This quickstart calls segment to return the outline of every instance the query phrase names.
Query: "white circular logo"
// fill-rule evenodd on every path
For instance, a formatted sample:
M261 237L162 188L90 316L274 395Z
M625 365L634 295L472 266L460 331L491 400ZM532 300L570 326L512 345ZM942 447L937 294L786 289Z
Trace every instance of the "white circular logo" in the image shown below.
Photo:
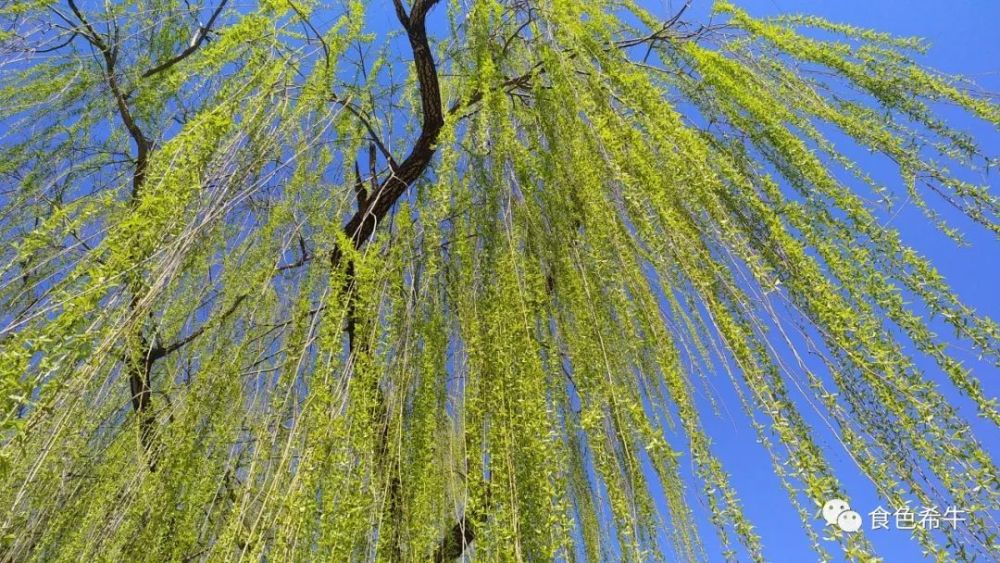
M836 523L839 528L844 531L851 533L856 532L862 527L862 519L860 514L850 509L839 514Z
M839 498L835 498L827 501L822 509L822 515L828 525L836 525L837 523L838 516L842 513L851 509L847 502Z

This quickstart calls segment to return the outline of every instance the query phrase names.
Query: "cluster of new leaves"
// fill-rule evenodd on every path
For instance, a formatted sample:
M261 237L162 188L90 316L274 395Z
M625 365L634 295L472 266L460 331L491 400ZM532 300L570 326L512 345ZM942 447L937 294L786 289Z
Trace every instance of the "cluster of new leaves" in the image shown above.
M1000 327L962 304L930 263L878 219L905 197L950 236L961 236L935 209L952 206L978 227L1000 234L1000 199L967 178L993 164L973 139L934 116L946 104L1000 127L1000 108L964 84L915 65L922 43L806 17L757 20L726 2L716 2L713 24L696 26L680 13L662 22L630 0L477 0L437 6L435 0L383 3L265 0L257 4L138 1L9 0L0 3L0 125L0 469L0 560L393 560L704 559L706 554L692 506L704 503L727 558L763 560L768 552L747 517L707 429L715 388L731 385L819 556L874 557L864 534L820 536L812 518L826 498L849 498L808 420L819 418L888 504L957 505L970 510L964 527L914 534L925 550L943 560L972 558L995 550L1000 482L990 454L913 356L925 356L993 424L1000 423L998 406L931 328L935 316L988 366L1000 366ZM899 177L883 186L847 155L845 146L866 149L893 162ZM388 16L395 26L386 34L371 28Z

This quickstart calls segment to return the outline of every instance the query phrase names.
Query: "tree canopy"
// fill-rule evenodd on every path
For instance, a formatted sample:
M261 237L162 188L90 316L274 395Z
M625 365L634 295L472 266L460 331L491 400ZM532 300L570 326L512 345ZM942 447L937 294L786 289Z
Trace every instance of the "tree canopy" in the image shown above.
M940 115L945 106L1000 128L1000 106L969 83L918 65L924 42L802 16L755 18L727 1L716 1L711 21L691 18L686 5L664 21L633 0L316 1L4 0L0 7L0 349L0 561L217 560L702 560L710 557L693 506L704 504L726 559L763 561L775 547L761 541L720 458L706 421L717 407L713 388L731 388L769 459L819 559L876 557L867 537L815 526L815 512L828 498L851 498L817 435L827 431L889 504L959 505L970 510L963 527L914 531L914 542L941 561L996 556L1000 483L993 457L950 397L960 394L992 425L1000 423L998 405L949 343L958 341L989 369L1000 367L1000 326L963 303L931 263L882 218L906 201L921 206L929 225L962 242L958 224L1000 235L1000 199L979 179L997 160ZM861 150L889 160L898 174L890 183L873 177L855 155ZM371 25L391 9L392 29Z

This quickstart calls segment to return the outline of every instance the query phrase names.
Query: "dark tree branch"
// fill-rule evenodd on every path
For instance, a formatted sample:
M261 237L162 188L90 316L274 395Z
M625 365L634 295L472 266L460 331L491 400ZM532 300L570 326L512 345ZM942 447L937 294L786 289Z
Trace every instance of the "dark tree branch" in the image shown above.
M288 4L296 14L303 22L316 36L322 47L324 54L325 65L329 72L331 66L330 49L323 36L316 28L308 18L297 5L289 0Z
M355 191L358 208L363 207L367 198L367 191L365 188L365 183L361 176L358 162L355 159L354 173L355 171Z
M371 186L372 192L376 192L378 185L378 175L376 169L376 159L375 144L370 142L369 147L369 152L368 156L369 160L369 179ZM394 167L394 163L390 161L390 167Z
M140 331L139 337L141 348L144 352L141 358L125 356L125 369L128 377L131 394L131 402L133 410L139 418L140 432L140 441L147 454L147 462L151 472L156 472L156 457L154 447L155 417L150 411L152 394L151 378L153 367L157 361L179 350L202 335L211 323L207 321L188 335L167 345L161 345L155 338L151 344ZM245 299L245 295L236 298L229 308L218 316L220 322L229 317Z
M98 33L77 6L75 0L67 0L69 7L85 30L82 34L101 54L104 62L104 71L105 79L117 105L118 112L130 136L136 145L135 169L133 171L131 201L136 202L145 177L151 144L138 125L132 115L125 96L122 92L116 77L116 65L118 52L117 41L118 27L114 28L115 39L111 45ZM139 418L140 430L140 441L146 453L150 471L156 471L156 464L153 443L153 435L155 419L149 411L151 396L150 376L153 362L149 353L152 352L148 340L140 331L139 337L143 350L147 352L141 362L136 358L126 358L125 370L128 375L133 410ZM134 310L136 301L134 297L130 303L130 309Z
M357 119L362 123L368 133L371 140L377 147L389 163L390 168L395 168L397 164L388 148L381 139L368 118L356 107L347 100L339 98L334 94L330 100L341 105L346 109Z
M194 53L207 38L215 22L228 2L228 0L222 0L212 14L205 26L200 26L188 46L182 51L176 55L149 69L142 74L142 78L147 78L169 69Z
M434 563L443 563L455 560L462 556L465 550L475 540L475 531L473 525L465 515L460 520L453 525L442 539L435 551L433 557Z
M85 35L91 43L95 45L102 53L106 51L106 46L100 35L94 29L87 18L82 13L77 6L74 0L68 0L68 4L71 10L83 26L86 32Z
M62 48L70 44L75 38L79 33L75 31L72 31L68 39L61 43L53 47L42 49L36 49L31 52L35 53L46 53L53 52Z
M105 79L117 105L118 112L129 134L136 146L135 166L132 179L131 203L136 203L145 180L152 145L133 116L128 104L129 94L123 93L116 74L116 65L118 57L118 26L113 24L114 39L105 40L94 28L78 7L75 0L67 0L71 10L83 27L83 32L74 31L74 35L80 33L100 52L104 62ZM200 337L208 327L207 322L183 339L166 346L161 345L155 341L151 344L140 331L141 349L145 351L141 361L126 359L125 367L132 396L131 403L140 423L140 442L147 453L150 472L157 469L153 442L154 436L155 417L150 413L151 401L151 375L154 363ZM221 0L205 26L200 26L187 48L177 55L144 72L141 77L147 78L171 68L195 52L207 38L228 0ZM221 318L225 319L236 309L246 296L239 296Z
M147 464L150 472L155 472L157 467L156 456L154 445L155 417L150 411L151 399L151 374L153 362L149 354L145 354L143 358L127 357L125 361L125 368L127 372L130 387L132 408L138 418L140 443L147 456ZM139 335L142 350L150 350L149 343L141 331Z
M117 105L118 112L129 134L136 146L135 168L133 172L133 180L132 199L136 199L144 181L151 144L134 118L128 105L126 96L122 92L116 76L117 44L109 44L93 27L77 6L75 0L67 0L70 8L83 26L85 31L83 35L101 54L104 61L104 69L105 79Z
M397 15L406 32L413 56L421 101L422 123L420 133L403 162L395 166L390 163L390 173L368 197L364 206L358 208L343 229L356 248L361 248L374 234L376 227L410 186L426 172L436 151L435 144L444 122L437 71L426 33L425 16L437 0L416 0L408 16L400 0L394 0ZM340 253L335 251L330 258L333 263L339 262Z
M422 120L420 133L403 162L397 165L384 147L380 147L389 162L389 176L379 183L375 173L375 144L378 140L369 124L362 119L373 138L373 143L369 147L369 164L373 193L364 193L359 168L356 162L358 209L343 228L355 248L359 249L372 238L378 225L408 188L425 173L435 153L435 144L444 122L437 71L426 33L425 16L438 0L415 0L408 16L401 0L394 0L397 17L406 32L413 56L421 102ZM461 556L474 537L471 527L464 517L447 532L434 553L434 562L449 561ZM351 352L356 353L359 346L356 303L353 298L355 269L353 261L348 261L345 265L347 305L346 331ZM389 482L388 499L389 510L398 536L402 522L402 504L399 475L391 473L394 468L386 467ZM381 425L379 444L376 449L376 455L383 460L388 456L390 420L384 419L385 399L380 389L376 389L379 407L372 414L373 423ZM340 265L342 254L336 250L330 257L334 266ZM393 553L394 560L402 560L402 552L397 540Z
M210 324L209 321L205 323L185 337L165 346L155 346L151 348L148 356L151 362L158 360L177 351L198 338L204 333ZM221 322L228 318L246 298L248 295L240 295L234 301L229 308L219 315L218 321Z

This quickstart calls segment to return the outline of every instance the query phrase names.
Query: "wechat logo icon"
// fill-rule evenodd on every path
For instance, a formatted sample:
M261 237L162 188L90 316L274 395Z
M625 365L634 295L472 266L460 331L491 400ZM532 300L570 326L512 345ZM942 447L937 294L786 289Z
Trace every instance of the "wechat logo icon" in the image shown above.
M862 523L862 519L860 514L852 510L847 502L841 499L834 498L825 503L822 509L822 516L828 525L835 525L845 532L851 533L856 532L861 528Z

